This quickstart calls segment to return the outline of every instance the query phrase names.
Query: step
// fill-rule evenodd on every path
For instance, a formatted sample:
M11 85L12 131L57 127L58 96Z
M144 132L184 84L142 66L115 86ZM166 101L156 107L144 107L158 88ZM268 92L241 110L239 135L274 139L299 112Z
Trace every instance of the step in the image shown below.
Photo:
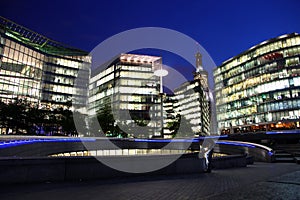
M286 151L281 149L272 149L277 153L286 153Z
M287 148L282 151L285 151L289 152L292 151L300 151L300 149L289 149ZM277 149L277 151L278 151L278 150Z
M300 152L293 152L293 155L296 157L300 157Z
M282 148L291 147L300 148L300 145L298 144L288 144L284 145L274 145L275 148Z
M293 151L299 151L300 149L300 148L286 148L284 149L280 149L280 150Z
M300 146L288 145L286 146L273 146L273 148L280 149L284 149L293 148L297 149L298 148L299 150Z
M288 153L281 153L275 152L275 157L292 157L292 154Z
M294 157L294 161L298 164L300 164L300 157Z
M280 158L276 157L275 156L275 161L278 162L292 162L290 163L295 162L294 157L278 157Z
M274 149L299 149L300 147L300 146L273 146Z

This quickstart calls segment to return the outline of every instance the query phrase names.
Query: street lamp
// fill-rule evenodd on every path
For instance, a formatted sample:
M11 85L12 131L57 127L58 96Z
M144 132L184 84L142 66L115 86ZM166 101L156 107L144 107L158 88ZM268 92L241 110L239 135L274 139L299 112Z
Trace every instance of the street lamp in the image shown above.
M162 69L162 65L161 64L161 68L155 71L154 70L154 75L160 77L160 93L163 93L163 77L168 75L168 71L164 69Z
M154 75L160 77L160 94L159 92L161 103L161 110L160 108L161 114L161 136L163 136L163 128L164 124L162 123L164 123L163 118L163 77L168 75L168 71L162 68L162 64L160 64L160 68L155 70L154 73Z

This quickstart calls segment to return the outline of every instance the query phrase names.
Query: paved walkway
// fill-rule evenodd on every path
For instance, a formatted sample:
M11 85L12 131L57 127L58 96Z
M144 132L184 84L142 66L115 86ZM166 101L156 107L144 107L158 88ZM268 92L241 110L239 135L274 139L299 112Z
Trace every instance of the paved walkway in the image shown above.
M178 199L182 200L187 199L280 199L300 199L300 165L292 163L257 163L244 168L240 168L221 170L216 170L209 174L196 174L148 177L139 177L127 179L124 178L120 179L89 181L62 183L20 184L22 185L4 185L0 186L0 199L6 200L31 199L29 200L41 199L45 200L49 199L54 200L67 199L76 200L111 199L115 200L122 199L142 200L153 199Z

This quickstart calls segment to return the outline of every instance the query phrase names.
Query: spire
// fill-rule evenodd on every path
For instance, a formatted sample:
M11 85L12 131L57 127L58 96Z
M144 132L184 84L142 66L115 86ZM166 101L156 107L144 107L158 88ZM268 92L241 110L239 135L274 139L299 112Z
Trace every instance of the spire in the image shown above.
M194 72L194 80L198 80L197 79L201 81L202 86L207 89L208 89L208 75L207 71L205 71L202 65L202 56L199 50L199 48L195 56L196 60L196 72Z
M205 70L203 69L202 60L202 56L200 52L200 44L198 43L196 43L197 47L197 52L195 56L196 60L196 72L199 72Z
M195 58L196 56L196 68L198 72L201 71L203 71L202 60L202 56L199 51L197 52Z

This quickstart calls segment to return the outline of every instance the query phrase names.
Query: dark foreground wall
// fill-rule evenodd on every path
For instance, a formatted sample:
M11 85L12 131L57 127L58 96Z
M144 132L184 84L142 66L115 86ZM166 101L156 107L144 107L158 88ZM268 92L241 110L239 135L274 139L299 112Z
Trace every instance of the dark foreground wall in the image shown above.
M204 172L204 159L198 157L198 154L184 154L174 162L167 166L154 172L142 173L127 173L116 170L107 166L95 158L91 157L67 157L57 158L53 157L49 158L5 158L0 159L0 184L19 183L44 182L51 181L64 181L87 180L100 179L104 178L127 177L137 176L179 174L198 173ZM123 165L121 166L134 168L141 165L146 169L155 165L155 163L163 161L167 162L174 159L174 155L161 155L157 156L141 156L119 157L116 156L112 157L102 157L101 160L105 162L116 161ZM241 167L246 167L246 156L234 156L229 159L222 159L214 161L213 164L216 168Z
M248 160L247 155L231 155L229 156L217 157L213 159L212 164L213 165L213 169L224 169L231 168L242 167L246 167L248 163L249 164L253 164L254 163Z
M16 159L10 158L4 159L0 159L0 183L23 183L34 182L57 181L85 180L107 178L141 175L137 173L129 173L118 171L107 166L93 157L66 157L62 158L24 158ZM153 172L143 173L142 175L190 173L199 173L203 172L203 164L204 160L198 158L198 155L194 154L187 154L189 155L184 155L168 166ZM122 164L126 167L131 167L139 170L139 165L149 169L155 165L155 163L163 161L167 162L175 157L167 155L165 156L141 156L119 157L116 156L112 157L102 157L101 160L107 162L114 162Z

